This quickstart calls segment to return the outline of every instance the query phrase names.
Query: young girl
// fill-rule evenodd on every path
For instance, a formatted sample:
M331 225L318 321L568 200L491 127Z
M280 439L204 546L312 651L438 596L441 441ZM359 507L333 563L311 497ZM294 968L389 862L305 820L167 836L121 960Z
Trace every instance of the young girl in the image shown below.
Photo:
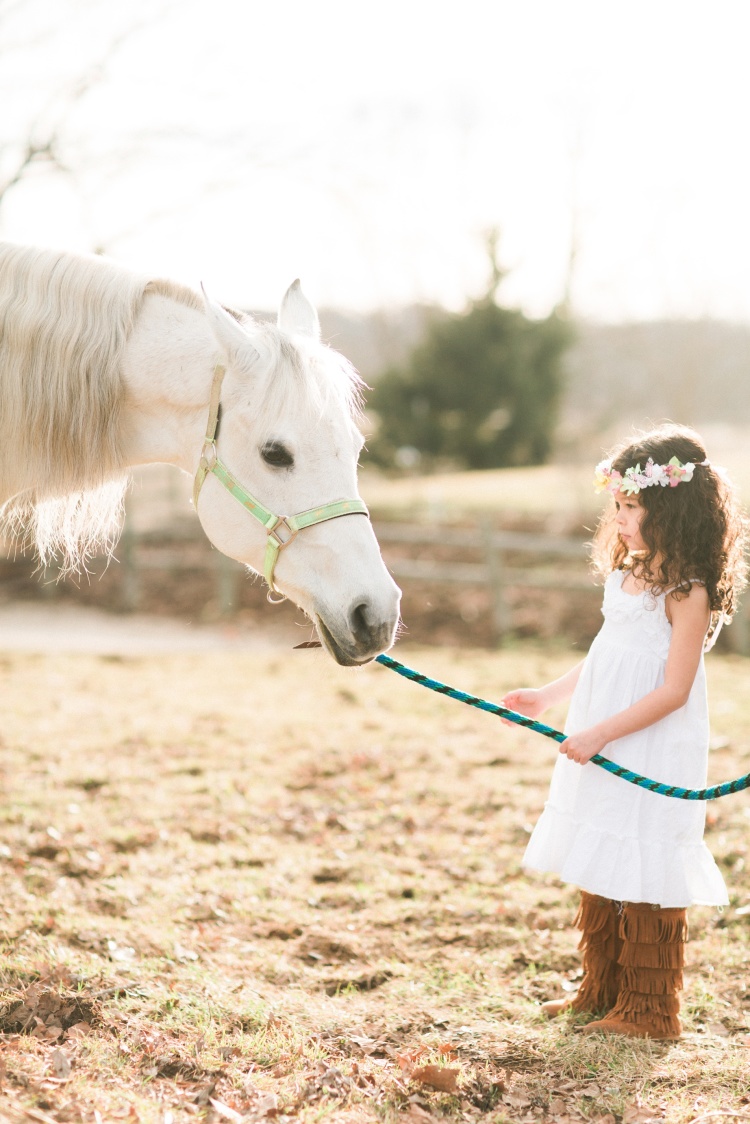
M504 696L503 705L534 718L573 695L546 807L533 832L524 857L525 867L555 874L583 890L576 924L582 933L584 979L575 998L543 1005L551 1018L564 1008L579 1012L608 1012L584 1030L653 1038L676 1038L681 1032L677 991L681 988L687 905L727 905L726 886L703 840L705 804L669 798L634 786L587 762L596 753L659 781L691 788L705 787L709 731L703 655L735 608L735 597L744 584L744 524L727 481L708 461L700 437L690 429L664 425L621 447L596 468L595 488L611 492L614 501L601 520L593 543L596 568L605 577L603 609L604 623L585 660L562 677L538 689L515 689Z

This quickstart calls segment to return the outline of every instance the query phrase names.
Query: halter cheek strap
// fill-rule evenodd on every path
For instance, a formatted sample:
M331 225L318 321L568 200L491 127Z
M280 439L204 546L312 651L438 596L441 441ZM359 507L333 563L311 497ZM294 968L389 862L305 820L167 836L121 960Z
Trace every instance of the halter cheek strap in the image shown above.
M193 494L193 504L197 512L197 503L199 494L206 477L217 460L215 441L218 422L221 390L225 369L221 364L216 364L213 374L209 404L209 413L206 432L197 471L194 479Z
M225 369L220 363L214 369L210 398L208 423L193 488L193 502L196 512L200 492L208 473L213 474L244 508L265 527L267 536L264 564L264 576L269 588L268 600L283 600L283 596L272 599L271 593L280 593L274 583L274 570L281 550L291 542L301 530L319 523L350 514L363 514L369 517L369 512L362 500L339 500L290 516L280 516L270 511L245 489L218 457L216 446L216 438L221 390Z

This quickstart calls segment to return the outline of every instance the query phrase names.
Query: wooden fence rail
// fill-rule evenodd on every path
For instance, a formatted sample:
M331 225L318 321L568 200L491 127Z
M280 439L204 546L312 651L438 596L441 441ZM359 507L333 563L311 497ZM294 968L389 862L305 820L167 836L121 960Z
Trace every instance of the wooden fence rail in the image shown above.
M375 522L375 529L387 565L397 580L487 588L490 594L494 640L499 644L512 630L512 604L508 594L511 589L561 590L601 597L601 588L593 585L588 570L585 541L547 534L495 530L485 521L466 527ZM143 575L149 571L173 572L177 578L181 569L201 567L211 571L214 596L222 615L230 616L238 604L240 585L246 570L191 534L173 542L150 545L149 536L137 535L127 523L117 552L123 573L123 608L133 611L139 607ZM750 654L750 621L747 614L737 614L729 638L733 650L744 655ZM404 557L390 547L432 548L437 555L449 553L454 557ZM46 586L52 596L56 587L52 582Z
M511 607L506 593L510 588L555 589L586 592L596 591L587 574L585 545L583 541L545 534L494 530L488 523L481 522L472 529L449 527L375 523L375 529L379 542L385 547L389 544L450 547L481 556L481 561L469 562L391 557L384 551L389 568L397 579L488 587L491 595L494 640L499 644L512 628ZM515 555L530 555L538 562L523 567L506 565L506 556ZM569 572L549 566L554 559L572 559L581 563Z
M584 542L556 536L493 530L484 523L465 528L375 522L375 532L383 548L387 565L397 579L489 588L492 606L493 633L498 643L512 628L511 607L506 593L511 588L550 589L596 592L587 574ZM196 542L153 545L126 526L118 553L123 572L124 607L130 611L138 609L143 574L149 571L172 571L176 574L188 565L196 566ZM229 616L236 606L244 568L216 551L204 551L204 564L213 570L214 595L223 615ZM408 558L388 550L389 546L432 548L444 555L447 549L453 558ZM528 556L535 560L533 564L508 566L507 555ZM554 565L555 559L581 563L566 571ZM477 560L463 561L461 555L470 557Z

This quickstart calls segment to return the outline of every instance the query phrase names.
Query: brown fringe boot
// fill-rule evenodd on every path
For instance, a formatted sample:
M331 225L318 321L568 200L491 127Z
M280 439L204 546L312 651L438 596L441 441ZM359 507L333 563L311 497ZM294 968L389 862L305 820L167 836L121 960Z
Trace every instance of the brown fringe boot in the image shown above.
M621 944L619 933L618 902L582 891L581 902L574 924L582 933L579 948L582 952L584 976L580 988L574 997L546 1002L541 1006L548 1018L554 1018L564 1010L571 1010L578 1013L608 1011L617 1000L621 970L618 961Z
M645 903L624 903L621 921L622 948L618 959L622 969L619 994L616 1004L606 1017L583 1027L583 1031L626 1035L640 1038L669 1039L679 1038L682 1030L678 1014L680 1005L677 993L683 986L684 945L687 939L687 917L685 908L662 908Z

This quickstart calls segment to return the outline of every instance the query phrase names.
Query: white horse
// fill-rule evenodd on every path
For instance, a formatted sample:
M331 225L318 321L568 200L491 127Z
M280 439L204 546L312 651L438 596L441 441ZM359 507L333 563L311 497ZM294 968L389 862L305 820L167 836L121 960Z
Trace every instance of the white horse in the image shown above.
M356 424L362 384L348 361L321 343L317 313L295 282L285 294L275 326L232 312L176 283L137 275L103 259L0 243L0 516L12 529L30 534L43 560L58 551L73 568L96 546L113 547L129 467L158 462L173 464L195 477L196 512L209 539L221 551L267 577L270 586L297 603L315 623L324 645L340 664L364 664L393 643L401 596L383 563L367 512L357 492L357 459L363 442Z

